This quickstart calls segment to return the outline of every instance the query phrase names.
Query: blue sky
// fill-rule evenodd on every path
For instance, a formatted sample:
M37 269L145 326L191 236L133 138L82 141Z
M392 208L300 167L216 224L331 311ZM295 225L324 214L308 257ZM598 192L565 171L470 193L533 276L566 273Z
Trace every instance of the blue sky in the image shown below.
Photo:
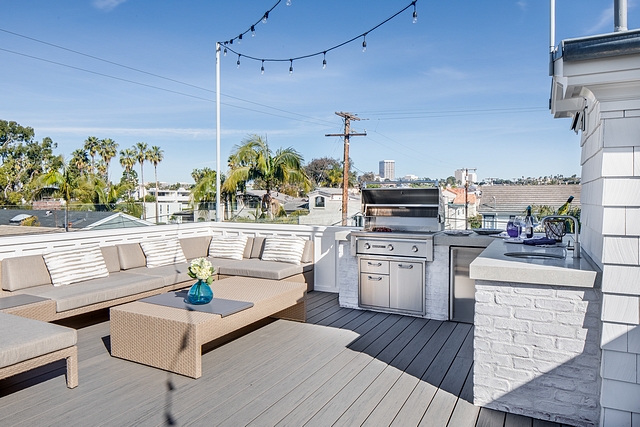
M551 79L548 75L549 2L542 0L436 1L417 0L418 23L412 24L412 8L366 36L367 50L362 53L362 39L326 54L327 68L322 69L322 56L293 62L294 72L289 75L289 62L265 64L265 74L260 73L261 63L242 58L238 69L237 56L230 53L221 60L221 146L223 166L234 145L250 134L266 135L272 148L293 147L308 161L321 157L342 158L342 139L323 135L342 132L342 120L333 113L346 110L366 120L355 122L352 129L369 135L351 139L351 156L359 173L378 170L378 160L395 159L397 177L408 174L444 179L459 168L477 168L478 178L581 174L579 137L569 130L569 120L553 119L548 110ZM190 181L193 168L215 167L215 42L236 37L262 16L278 0L207 1L131 0L4 0L0 36L0 86L2 94L0 118L35 128L38 140L49 135L68 159L89 135L116 140L122 150L140 141L163 148L166 157L157 169L161 182ZM233 49L246 55L262 58L288 58L323 51L370 29L412 2L408 0L371 1L295 0L287 7L284 0L270 14L267 24L256 24L256 37L245 36ZM612 0L557 0L557 40L613 31ZM142 73L11 34L15 33L150 73ZM638 10L635 1L629 1L629 28L638 28ZM114 163L111 177L119 177L122 169ZM146 166L145 178L151 178L151 166Z

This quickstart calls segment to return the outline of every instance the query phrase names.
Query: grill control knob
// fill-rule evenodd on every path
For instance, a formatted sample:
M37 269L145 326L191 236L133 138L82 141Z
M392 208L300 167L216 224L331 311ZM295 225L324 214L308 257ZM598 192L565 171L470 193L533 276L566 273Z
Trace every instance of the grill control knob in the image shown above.
M365 243L364 246L365 249L370 249L371 247L372 246L368 243Z
M415 252L413 253L418 252L418 248L415 244L413 247L412 245L412 251Z
M391 244L390 243L387 247L388 250L393 251L394 249L393 245Z

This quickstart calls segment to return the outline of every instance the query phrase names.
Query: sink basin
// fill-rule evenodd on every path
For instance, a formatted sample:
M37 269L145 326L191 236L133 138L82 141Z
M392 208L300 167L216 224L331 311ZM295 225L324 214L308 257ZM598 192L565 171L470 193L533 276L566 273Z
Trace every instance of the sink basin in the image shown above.
M508 252L503 255L516 258L529 258L533 259L537 258L544 259L564 259L565 257L564 255L551 253L527 252Z

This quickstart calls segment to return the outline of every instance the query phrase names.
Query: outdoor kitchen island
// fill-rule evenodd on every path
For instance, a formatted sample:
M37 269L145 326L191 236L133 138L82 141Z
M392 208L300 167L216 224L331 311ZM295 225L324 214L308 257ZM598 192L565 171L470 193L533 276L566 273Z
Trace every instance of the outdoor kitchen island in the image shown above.
M563 254L564 249L554 248L545 249L494 241L470 264L470 276L476 282L474 330L474 404L530 417L578 426L596 426L600 417L600 328L601 298L599 270L585 257L573 258L570 251L565 258L527 258L528 254ZM520 254L515 257L504 255L513 252Z

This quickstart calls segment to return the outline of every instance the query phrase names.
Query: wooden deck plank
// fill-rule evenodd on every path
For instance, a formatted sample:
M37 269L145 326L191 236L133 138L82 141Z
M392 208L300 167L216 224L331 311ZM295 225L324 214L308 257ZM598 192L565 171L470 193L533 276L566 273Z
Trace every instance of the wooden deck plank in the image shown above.
M475 426L479 413L480 407L473 405L472 401L473 399L472 392L473 394L473 364L472 364L459 397L448 424L448 427Z
M505 419L505 427L532 427L533 419L529 418L519 415L507 413Z
M196 380L111 357L108 352L109 334L108 312L65 320L78 330L80 385L72 390L65 388L63 364L53 364L0 382L0 415L0 425L22 426L41 425L61 426L114 425L165 426L167 413L177 425L217 425L293 426L314 425L416 426L421 423L431 426L561 427L557 424L473 406L473 329L471 325L422 319L339 307L337 295L314 291L309 293L307 301L308 324L277 320L203 354L203 376ZM169 381L173 384L173 392L166 389Z

